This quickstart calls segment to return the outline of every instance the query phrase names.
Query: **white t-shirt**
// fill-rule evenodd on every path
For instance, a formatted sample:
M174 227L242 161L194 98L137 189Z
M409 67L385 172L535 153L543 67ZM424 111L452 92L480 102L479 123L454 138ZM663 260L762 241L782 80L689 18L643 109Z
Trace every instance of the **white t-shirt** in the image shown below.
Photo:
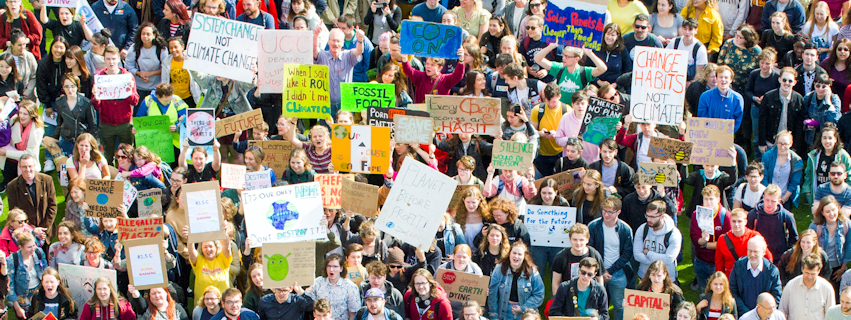
M694 40L691 45L686 45L682 39L679 42L678 48L674 48L675 40L669 42L666 48L669 49L675 49L682 50L688 52L687 56L689 57L689 65L693 65L702 66L706 65L708 62L706 47L705 44L699 48L696 56L692 56L693 51L693 47L699 40Z
M736 189L734 195L734 199L741 202L745 205L755 208L761 198L763 193L766 188L764 185L760 184L758 187L758 191L756 192L751 191L751 190L747 183L743 183L738 187ZM744 197L742 197L742 188L746 188L744 192Z
M617 232L616 227L608 227L601 220L603 231L604 239L604 254L603 259L604 265L604 269L608 269L619 259L620 255L619 240L620 242L619 236Z
M636 155L637 161L638 164L645 162L652 162L652 159L648 155L649 147L651 136L641 134L642 139L639 142L639 147L638 151Z
M515 30L519 30L522 19L524 15L525 8L517 8L515 5L514 9L514 13L513 20L512 22L514 27L515 25Z
M839 34L839 30L838 26L834 23L828 23L824 28L820 28L816 25L814 29L811 37L815 40L817 37L827 44L827 46L816 44L820 47L830 47L833 43L833 39L835 35ZM801 32L801 33L806 34L810 34L811 22L807 22Z

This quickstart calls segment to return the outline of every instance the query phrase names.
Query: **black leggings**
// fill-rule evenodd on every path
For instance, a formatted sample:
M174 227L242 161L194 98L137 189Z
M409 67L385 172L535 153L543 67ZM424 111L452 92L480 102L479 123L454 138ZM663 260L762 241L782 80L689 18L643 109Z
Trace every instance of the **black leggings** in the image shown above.
M9 182L18 176L17 170L18 170L18 160L8 159L7 157L4 167L2 175L3 175L3 180L0 184L2 187L2 189L5 189Z

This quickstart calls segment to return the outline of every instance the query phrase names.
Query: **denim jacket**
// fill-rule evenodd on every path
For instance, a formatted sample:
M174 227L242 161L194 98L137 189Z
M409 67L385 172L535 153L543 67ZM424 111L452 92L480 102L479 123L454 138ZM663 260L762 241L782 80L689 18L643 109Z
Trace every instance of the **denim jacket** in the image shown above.
M836 94L832 94L829 98L830 105L827 104L828 97L825 97L821 102L817 102L817 95L815 90L804 98L804 104L810 119L813 119L819 122L819 126L811 130L806 128L805 136L807 145L812 145L816 131L820 132L826 123L830 122L836 124L841 116L840 110L841 102L839 96Z
M495 267L491 275L487 300L488 312L488 316L490 320L504 319L508 320L510 319L519 320L522 315L513 315L509 301L513 276L509 271L505 276L501 270L502 266L501 264ZM525 273L517 280L518 302L523 310L530 309L537 309L543 303L544 293L544 285L540 274L536 269L529 279L525 278Z
M851 242L851 222L847 221L843 222L837 222L837 227L833 235L836 239L836 257L829 257L828 261L834 258L841 264L851 262L851 245L847 245L850 240ZM816 231L818 238L818 245L827 253L828 241L828 228L824 225L816 225L815 223L811 223L808 228ZM823 266L823 268L828 268L828 266Z
M461 244L467 244L462 230L458 223L452 222L452 226L447 226L444 230L442 239L445 245L446 249L444 253L444 257L448 257L453 254L455 246ZM475 253L477 250L471 246L471 248Z
M222 83L213 75L201 73L194 71L190 71L190 75L197 83L204 92L204 98L199 108L210 108L216 110L220 103L227 93L222 90ZM231 81L228 85L234 86L231 93L226 97L231 110L235 114L247 112L252 110L247 97L248 91L253 87L253 83L248 83L236 81ZM223 109L222 113L230 114Z
M11 303L19 300L20 297L28 297L29 282L27 270L20 252L19 251L12 254L6 258L6 264L8 267L9 289L8 294L6 297L7 301ZM35 261L34 267L38 278L41 279L44 269L48 267L46 255L41 248L37 247L36 246L34 259ZM19 263L16 266L14 261L16 256Z
M783 190L782 194L788 191L793 193L789 200L797 207L799 202L799 195L803 178L804 163L801 157L792 150L788 150L791 154L791 167L789 180L787 190ZM778 155L777 147L775 146L770 149L763 155L762 162L765 168L765 174L761 184L767 186L772 183L774 168Z

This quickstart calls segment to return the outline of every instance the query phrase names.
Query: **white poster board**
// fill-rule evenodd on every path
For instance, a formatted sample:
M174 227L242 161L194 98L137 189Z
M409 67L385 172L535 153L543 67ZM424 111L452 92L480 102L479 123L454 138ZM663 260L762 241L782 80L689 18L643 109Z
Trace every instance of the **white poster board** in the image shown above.
M210 16L196 12L192 18L192 28L185 52L187 58L184 64L184 69L196 71L248 83L253 83L255 72L251 70L256 66L258 55L258 39L257 31L264 27L221 17Z
M116 100L125 99L133 93L135 89L135 81L133 75L129 73L124 74L112 75L95 75L94 80L94 91L93 93L96 99L101 100Z
M244 174L245 184L245 190L256 190L268 188L271 188L271 172L273 171L267 170L252 172Z
M128 181L124 179L123 201L124 207L125 205L125 210L129 210L131 206L136 199L138 194L138 190ZM126 211L125 214L126 217Z
M379 230L386 232L400 240L416 247L420 247L424 250L428 248L434 238L445 211L456 189L457 181L417 161L405 161L400 170L378 218L375 223Z
M99 268L58 263L58 270L62 283L69 291L77 306L83 306L95 293L94 283L97 278L104 276L108 277L114 286L117 286L117 276L115 270L103 269Z
M327 239L325 229L320 223L324 216L320 186L318 182L311 182L258 190L247 190L242 193L247 235L251 241L251 248L261 247L263 243L286 242L295 242L307 240Z
M261 41L259 43L258 75L260 83L258 89L262 93L282 93L283 85L283 64L313 64L313 31L286 30L267 30L263 29L258 31L258 35Z
M76 8L78 5L77 0L46 0L44 3L45 6L50 7L61 7Z
M634 52L630 107L633 121L637 123L654 123L662 125L677 125L683 121L685 92L687 79L688 57L688 52L681 50L664 49L640 46L636 46Z
M237 165L222 163L221 166L221 188L240 189L244 189L245 185L246 166L242 165Z
M714 235L715 231L714 222L714 212L710 208L702 206L697 206L695 216L697 220L698 227L703 231L708 233Z
M572 207L564 207L533 205L526 205L525 224L531 239L531 245L538 246L566 248L570 246L568 229L576 223L576 208Z

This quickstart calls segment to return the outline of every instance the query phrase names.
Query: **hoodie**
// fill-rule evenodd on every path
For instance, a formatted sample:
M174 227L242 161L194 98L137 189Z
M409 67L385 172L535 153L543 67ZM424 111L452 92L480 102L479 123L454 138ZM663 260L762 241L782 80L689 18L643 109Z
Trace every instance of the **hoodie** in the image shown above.
M408 289L404 295L405 305L406 319L415 320L452 320L452 310L446 294L443 288L437 285L437 298L431 300L429 305L421 315L418 311L415 299L417 294Z
M393 285L390 281L384 279L385 297L385 307L396 312L404 318L405 316L404 312L405 307L402 293L397 289ZM369 280L361 282L360 287L361 296L365 296L367 289L368 291L371 287ZM363 299L363 305L366 306L366 301L367 300Z
M747 226L748 228L758 232L764 237L767 243L767 248L774 253L774 263L780 262L781 252L785 252L796 244L798 240L798 233L794 216L780 204L775 212L771 214L766 213L764 203L759 203L757 207L749 212Z
M675 213L676 203L671 199L667 198L655 188L652 188L649 196L643 200L639 199L637 192L633 192L624 196L623 201L622 211L620 218L629 225L632 230L637 230L639 226L647 222L645 215L648 204L656 200L663 200L666 204L666 212L669 216L673 217Z
M657 260L663 261L668 269L668 274L674 277L677 275L677 257L680 251L683 240L681 233L676 227L672 218L667 215L662 216L664 226L658 231L652 229L645 223L638 228L635 233L633 249L633 253L635 260L639 263L638 276L642 277L646 274L649 264ZM669 233L671 233L666 246L663 238ZM643 251L645 248L649 250L646 254Z

